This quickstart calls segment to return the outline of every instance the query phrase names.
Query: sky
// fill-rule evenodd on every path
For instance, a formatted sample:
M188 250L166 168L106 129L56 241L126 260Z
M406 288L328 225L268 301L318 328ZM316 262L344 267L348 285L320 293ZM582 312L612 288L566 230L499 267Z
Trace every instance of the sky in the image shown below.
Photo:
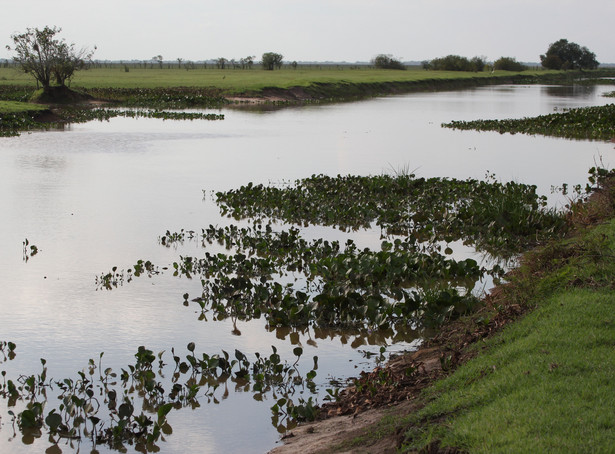
M162 55L165 60L204 60L218 58L236 59L254 55L258 61L265 51L283 54L285 61L305 61L366 62L379 54L389 54L404 61L422 61L453 54L469 57L480 56L492 61L502 56L511 57L524 62L538 62L551 43L563 38L589 48L601 63L615 63L615 48L612 29L615 16L615 1L610 0L145 0L23 0L18 2L5 0L0 17L0 58L10 58L13 54L4 47L11 44L11 35L33 27L56 26L62 28L60 36L80 47L98 47L93 58L103 60L149 60L156 55Z

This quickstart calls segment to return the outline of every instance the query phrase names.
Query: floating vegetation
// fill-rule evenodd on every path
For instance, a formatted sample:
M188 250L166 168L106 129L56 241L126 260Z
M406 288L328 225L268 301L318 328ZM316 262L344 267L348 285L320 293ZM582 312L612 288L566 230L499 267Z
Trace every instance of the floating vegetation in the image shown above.
M30 244L29 240L26 238L23 242L23 261L27 263L29 259L37 254L38 254L39 250L37 246L33 244Z
M219 114L195 112L152 110L140 110L128 109L124 110L100 108L94 109L80 109L62 110L62 116L67 123L78 123L96 120L105 121L115 117L138 118L154 118L166 120L224 120L224 114Z
M16 344L8 341L0 341L0 353L1 357L0 360L0 364L7 361L7 360L11 360L15 358L16 354L15 355ZM6 374L2 373L3 377Z
M97 445L105 444L111 449L125 452L127 445L132 445L138 452L156 452L160 449L156 444L173 433L166 416L173 410L200 407L200 401L218 404L227 397L229 384L245 392L252 392L256 401L271 400L272 423L281 434L297 426L298 421L313 420L317 414L313 397L293 399L293 395L300 390L315 392L317 357L313 357L314 367L303 376L296 367L304 350L300 347L294 348L295 362L283 361L274 346L270 355L254 354L255 358L251 362L245 354L236 349L232 357L225 350L218 354L195 354L195 343L187 344L188 353L182 358L172 349L172 371L165 362L164 351L157 354L143 346L139 347L134 362L120 372L102 366L103 352L96 361L90 358L87 366L74 377L57 380L48 377L46 359L41 359L42 370L39 374L21 375L14 380L6 377L6 371L2 372L3 381L0 385L0 397L7 399L14 430L16 423L25 440L39 438L47 431L50 443L55 447L63 440L72 445L86 439L91 440L94 453ZM5 348L14 357L15 343L0 341L0 351L6 360ZM137 411L137 397L140 401L141 412ZM51 401L51 394L57 394L57 401Z
M153 118L165 120L223 120L225 115L210 113L155 110L140 110L128 109L122 110L118 109L98 108L93 109L87 108L64 108L58 110L57 116L58 120L56 123L83 123L94 120L107 121L115 117L140 118ZM28 112L22 113L0 114L0 137L18 136L20 131L39 130L49 129L53 123L43 123L36 120L36 114Z
M98 289L105 289L109 290L122 286L125 282L127 283L131 282L134 277L139 277L142 275L146 275L151 278L151 277L160 273L159 268L149 261L138 260L136 264L133 267L126 270L118 270L117 266L112 267L111 271L107 273L103 273L99 276L96 277L95 281Z
M615 91L610 92L606 93L602 96L609 97L615 97Z
M123 106L130 107L143 107L159 109L210 108L215 108L220 107L229 103L221 94L220 90L212 88L211 89L182 87L167 87L165 88L92 88L84 90L90 95L96 98L117 102Z
M349 239L345 245L320 239L308 242L302 238L296 228L275 233L270 224L255 223L253 228L238 228L234 226L223 228L210 227L202 230L200 237L204 245L217 243L238 251L230 254L205 252L205 257L180 257L179 261L173 263L174 275L201 279L202 294L192 300L200 305L203 314L211 312L217 320L233 317L243 320L265 317L270 326L302 326L313 324L320 327L343 326L370 326L376 328L385 328L400 323L406 325L420 321L426 324L436 324L464 312L476 302L470 291L484 272L473 259L458 261L448 258L432 249L430 253L422 252L417 244L396 239L393 243L384 241L380 251L359 248ZM161 244L170 244L171 237L178 241L182 234L161 237Z
M248 184L238 189L215 194L223 214L237 219L252 218L269 218L300 225L312 224L334 226L344 230L370 229L374 222L387 235L400 235L417 242L460 241L496 256L511 256L528 246L548 237L565 226L564 218L553 210L546 209L546 197L536 195L536 186L512 182L500 183L488 174L486 181L439 178L417 178L411 175L343 176L332 177L320 175L296 181L293 185L281 187Z
M0 113L0 137L10 137L19 136L20 131L38 129L44 129L44 125L36 121L35 121L33 112L22 112L18 113L6 113L4 114Z
M562 113L549 114L531 118L515 119L463 121L454 121L441 125L444 127L463 130L496 131L502 134L507 132L512 134L519 133L561 137L574 139L610 140L615 138L615 103L603 106L588 107L569 109Z
M472 308L478 301L471 291L486 273L498 278L504 269L497 262L488 270L472 259L458 260L449 257L453 252L450 242L460 241L498 257L509 258L525 247L564 231L566 223L562 215L545 207L546 199L536 194L536 187L514 183L498 183L489 175L489 181L415 178L412 174L394 176L358 177L350 176L333 178L321 175L279 186L250 185L215 195L223 213L238 219L253 218L252 227L240 228L234 225L222 228L210 226L199 233L192 231L167 232L158 239L161 246L172 247L187 239L200 242L204 248L224 246L225 252L205 252L203 257L181 256L171 267L175 276L200 279L203 294L192 299L201 307L201 317L211 314L216 321L229 317L242 320L264 317L270 327L348 327L367 326L379 329L412 325L435 326ZM302 239L300 228L292 227L279 231L267 219L280 220L298 225L321 224L347 229L370 228L373 223L380 226L384 239L379 250L361 249L350 239L344 244L334 241Z

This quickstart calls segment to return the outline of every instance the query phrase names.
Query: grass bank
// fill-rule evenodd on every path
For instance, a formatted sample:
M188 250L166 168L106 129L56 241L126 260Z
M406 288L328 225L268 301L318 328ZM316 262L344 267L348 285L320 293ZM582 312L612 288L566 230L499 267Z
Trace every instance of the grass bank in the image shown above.
M593 75L597 77L607 74L603 71L588 72L528 71L518 73L505 71L487 72L466 72L426 71L418 68L401 71L370 69L329 68L319 69L309 68L285 69L277 71L218 69L159 69L132 68L127 71L122 66L107 68L96 68L76 73L71 88L83 91L95 97L146 107L157 107L163 103L166 108L204 107L218 106L224 102L258 98L276 102L335 101L398 93L466 88L480 85L510 83L571 82L581 76ZM0 68L0 99L19 101L27 101L36 87L31 78L13 68Z
M615 444L615 395L611 384L615 373L615 338L613 333L615 294L610 288L582 288L572 285L558 290L541 300L536 310L495 338L480 346L485 351L473 361L463 366L452 376L428 391L427 398L433 400L425 409L413 417L403 447L405 452L428 447L453 447L465 452L477 453L518 452L609 452ZM614 223L599 231L609 235L609 253L613 252Z

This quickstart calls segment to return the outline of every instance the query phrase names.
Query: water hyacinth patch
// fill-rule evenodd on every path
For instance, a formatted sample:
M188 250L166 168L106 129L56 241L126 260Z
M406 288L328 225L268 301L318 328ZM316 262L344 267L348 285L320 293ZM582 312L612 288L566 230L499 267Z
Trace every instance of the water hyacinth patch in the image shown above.
M444 127L462 130L495 131L502 133L519 133L561 137L572 139L610 140L615 137L615 104L569 109L562 113L549 114L531 118L496 120L454 121L441 125Z

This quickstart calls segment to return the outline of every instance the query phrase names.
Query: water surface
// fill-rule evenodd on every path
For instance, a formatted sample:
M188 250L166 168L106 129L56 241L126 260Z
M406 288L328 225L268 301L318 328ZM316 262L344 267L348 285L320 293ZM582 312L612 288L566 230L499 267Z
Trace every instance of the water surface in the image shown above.
M585 183L588 168L601 158L607 166L614 158L613 144L484 132L453 131L440 126L444 121L489 118L513 118L550 113L566 108L610 103L599 95L613 87L492 86L454 92L420 93L345 104L299 107L261 113L224 110L225 121L173 121L121 118L72 126L63 131L37 132L0 140L0 293L1 339L17 343L17 359L0 366L10 372L38 373L40 357L46 358L53 378L73 377L103 350L105 365L117 370L131 363L139 344L156 351L184 350L187 342L196 342L197 352L217 353L221 350L268 353L272 344L291 360L293 346L288 333L267 330L263 321L237 322L241 336L234 335L232 322L199 322L194 307L184 308L182 294L200 295L200 283L166 275L140 279L112 291L97 290L94 278L116 266L127 269L140 258L167 267L181 255L203 253L194 241L175 248L165 248L156 241L167 230L196 229L212 224L226 225L211 197L212 191L227 190L248 183L277 183L318 174L376 174L407 169L422 177L484 178L489 171L499 179L535 184L556 205L566 201L549 193L552 185ZM161 447L163 452L263 452L274 446L279 436L270 424L270 403L255 402L249 393L233 392L219 404L172 412L169 419L175 433ZM319 355L318 385L326 386L329 377L346 378L375 363L365 358L364 351L378 352L379 341L352 333L345 335L308 332L300 335L306 358ZM43 452L48 445L44 436L29 447L14 438L1 400L0 452ZM379 247L379 231L349 234L318 227L307 230L306 237L351 238L362 246ZM41 250L25 264L21 256L25 237ZM389 351L414 347L410 337Z

